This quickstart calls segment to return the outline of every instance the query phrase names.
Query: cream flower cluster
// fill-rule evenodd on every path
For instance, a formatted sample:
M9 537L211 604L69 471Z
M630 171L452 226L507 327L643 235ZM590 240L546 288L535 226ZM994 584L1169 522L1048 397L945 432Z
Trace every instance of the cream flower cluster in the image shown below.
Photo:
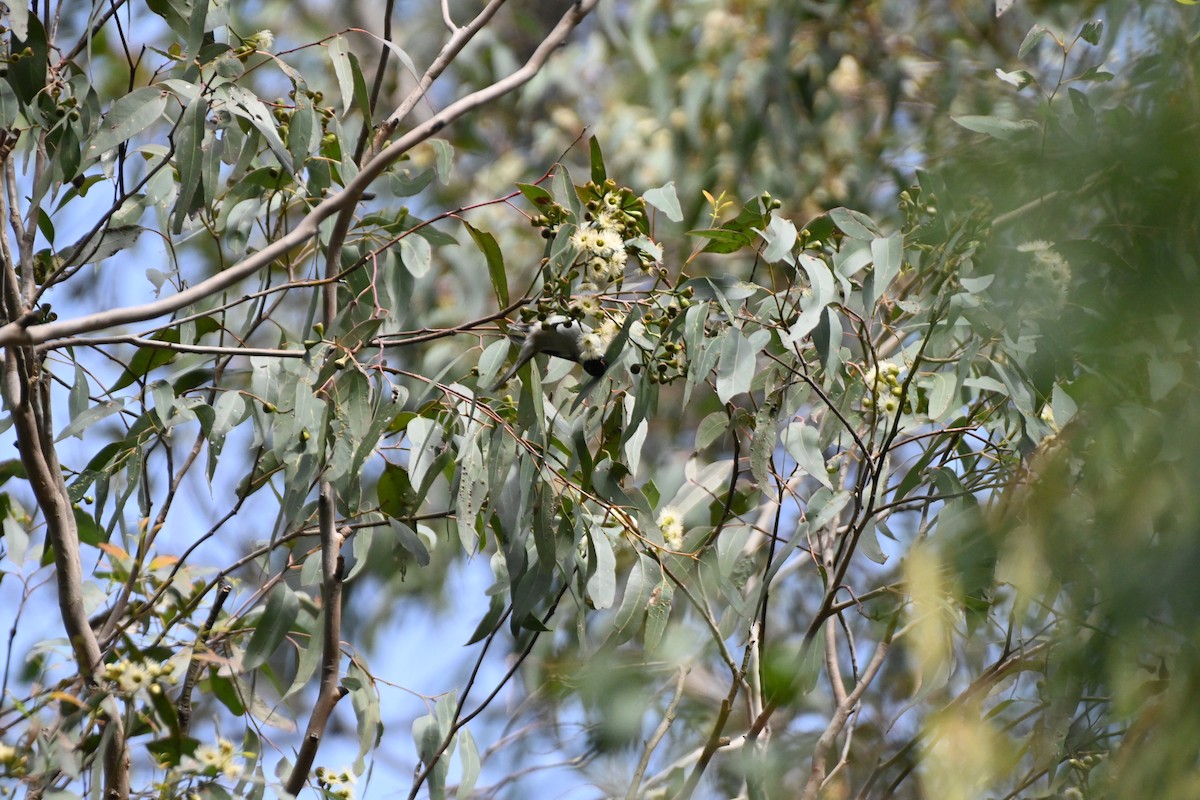
M902 388L902 383L899 377L901 372L900 366L892 362L881 362L869 369L864 374L865 393L862 402L863 408L868 409L875 408L891 414L897 409Z
M684 531L683 516L674 506L665 506L658 516L656 522L663 537L664 543L668 549L677 551L682 548Z
M351 800L354 796L354 788L356 781L356 776L348 769L344 768L339 771L330 770L324 767L317 767L316 776L321 786L330 796L344 800Z
M1055 249L1052 243L1040 240L1034 240L1018 245L1017 251L1031 255L1031 265L1026 274L1027 283L1031 296L1055 306L1060 306L1065 302L1070 285L1072 272L1070 263Z
M242 754L237 752L233 743L223 738L218 738L215 745L201 744L196 749L194 759L186 763L194 772L205 773L219 772L230 780L241 778L243 772L243 766L234 757Z
M152 692L162 691L162 684L172 683L177 667L173 661L158 662L147 660L132 661L127 658L105 665L105 678L116 683L120 691L127 694L132 694L142 689L147 689Z
M572 244L580 254L586 280L597 285L603 285L618 279L623 275L628 258L621 232L624 224L621 214L619 195L610 192L605 195L592 221L575 232L571 239Z

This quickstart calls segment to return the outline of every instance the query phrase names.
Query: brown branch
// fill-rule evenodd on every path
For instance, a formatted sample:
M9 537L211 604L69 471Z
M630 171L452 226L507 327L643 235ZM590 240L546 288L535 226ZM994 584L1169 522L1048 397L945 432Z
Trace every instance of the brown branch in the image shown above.
M17 448L36 502L45 519L48 543L53 551L60 613L88 699L103 709L106 731L104 753L105 798L126 798L129 793L129 758L123 720L113 703L104 703L104 693L99 687L103 666L101 650L86 613L83 597L83 578L78 527L54 443L48 384L40 359L29 347L6 347L2 390L15 430ZM3 299L4 318L11 320L23 316L26 311L21 284L13 261L7 235L0 231L0 252L3 256L0 293ZM14 189L11 161L4 164L6 191L10 194ZM30 250L27 230L19 242L23 262Z
M373 150L378 150L415 106L425 95L431 85L449 65L458 54L490 20L506 0L491 0L467 26L456 27L449 25L453 33L414 88L381 126L372 144Z
M688 800L694 793L704 772L707 768L717 749L728 742L728 738L721 736L731 712L744 677L757 651L758 643L758 630L756 621L751 623L750 640L746 646L741 669L731 682L730 690L726 698L722 699L720 709L709 736L695 764L679 794L675 796L675 800Z
M832 717L814 747L811 770L802 798L806 800L817 797L827 773L826 766L827 759L837 737L846 724L855 707L878 672L886 657L894 636L900 613L899 608L892 616L887 631L877 646L871 660L867 665L860 679L851 692L844 695L838 704Z
M231 591L232 587L229 583L222 581L206 622L198 632L184 682L177 700L177 706L181 736L186 736L190 727L191 713L191 693L200 675L203 665L201 654L208 649L207 641L223 606Z
M339 681L341 614L344 562L338 551L345 535L335 528L335 501L332 484L322 480L318 508L321 538L322 598L324 617L322 669L319 693L292 771L285 783L285 789L293 796L297 795L305 785L328 721L336 704L348 691Z

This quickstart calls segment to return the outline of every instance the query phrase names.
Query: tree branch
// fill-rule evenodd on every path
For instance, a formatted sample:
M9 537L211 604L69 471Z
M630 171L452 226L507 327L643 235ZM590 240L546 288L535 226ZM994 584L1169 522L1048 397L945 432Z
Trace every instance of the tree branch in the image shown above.
M324 613L322 668L320 688L295 765L285 784L286 791L296 796L305 785L328 721L336 704L348 691L340 685L339 678L342 582L344 565L339 552L344 535L335 528L335 501L332 484L322 481L318 506L321 540L322 580L322 601Z
M900 613L898 609L892 616L887 631L878 644L871 660L867 665L860 680L849 694L844 694L829 722L814 747L811 770L802 798L806 800L817 797L826 775L826 761L838 735L844 727L853 710L880 669L890 648L899 618Z
M457 100L383 149L340 191L320 203L291 230L262 249L216 275L168 297L144 304L98 312L71 319L36 325L13 321L0 327L0 347L16 343L36 344L49 340L152 319L171 313L229 288L268 265L318 234L321 222L355 204L365 189L397 159L417 144L431 137L462 116L515 90L537 75L554 51L563 45L570 33L600 0L582 0L572 6L524 65L505 78Z

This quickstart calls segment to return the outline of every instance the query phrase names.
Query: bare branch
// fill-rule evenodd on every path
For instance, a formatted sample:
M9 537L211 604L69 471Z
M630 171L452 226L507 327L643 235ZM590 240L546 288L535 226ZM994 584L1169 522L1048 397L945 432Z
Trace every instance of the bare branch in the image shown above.
M844 727L851 714L882 665L890 648L899 618L900 613L898 609L893 615L886 632L876 647L875 651L861 678L849 694L844 694L829 722L815 745L811 770L802 797L806 800L817 797L826 775L826 761L838 735Z
M322 481L318 504L321 539L322 599L324 618L322 664L320 688L295 764L285 784L286 790L296 796L305 785L328 721L336 704L349 690L340 685L341 627L341 605L343 573L343 560L339 553L344 536L335 527L336 507L332 483Z

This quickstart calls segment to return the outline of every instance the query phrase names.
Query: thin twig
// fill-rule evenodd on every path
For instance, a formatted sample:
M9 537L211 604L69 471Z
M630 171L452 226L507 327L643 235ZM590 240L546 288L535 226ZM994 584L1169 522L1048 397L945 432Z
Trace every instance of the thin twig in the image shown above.
M632 777L626 795L626 800L634 800L638 795L638 788L647 768L651 757L655 749L664 737L675 718L675 714L678 703L682 695L688 670L685 666L680 666L677 671L675 690L671 700L667 707L662 719L650 738L646 740L638 764Z
M204 664L200 655L208 649L208 638L216 623L221 610L232 589L229 583L222 581L207 619L197 635L183 685L176 703L180 724L180 732L182 736L187 736L190 725L192 707L191 702L191 693L199 677Z

